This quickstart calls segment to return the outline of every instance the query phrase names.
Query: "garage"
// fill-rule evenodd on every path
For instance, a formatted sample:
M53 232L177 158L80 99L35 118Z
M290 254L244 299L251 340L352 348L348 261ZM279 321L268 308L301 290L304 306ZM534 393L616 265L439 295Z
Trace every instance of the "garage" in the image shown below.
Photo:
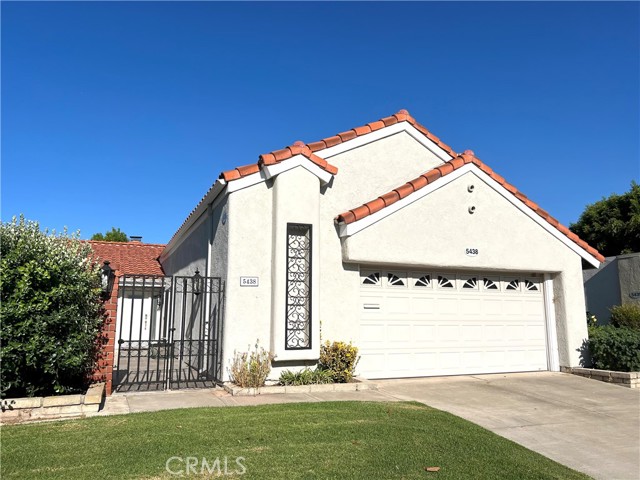
M541 274L477 272L415 271L360 268L360 359L359 374L367 378L389 378L530 371L547 370L547 358L543 278Z

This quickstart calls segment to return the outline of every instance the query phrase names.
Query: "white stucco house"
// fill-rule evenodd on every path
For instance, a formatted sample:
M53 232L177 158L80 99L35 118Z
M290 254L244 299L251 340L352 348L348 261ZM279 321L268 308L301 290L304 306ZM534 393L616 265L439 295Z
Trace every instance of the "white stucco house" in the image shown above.
M360 350L359 376L381 378L550 370L579 365L579 349L587 336L582 270L583 261L597 268L603 257L467 150L459 155L402 110L396 114L314 143L303 142L260 156L258 162L223 172L165 247L159 259L166 275L191 275L197 270L225 281L225 303L221 341L225 381L234 351L245 351L257 341L276 355L272 377L277 378L281 369L314 364L324 340L352 341Z

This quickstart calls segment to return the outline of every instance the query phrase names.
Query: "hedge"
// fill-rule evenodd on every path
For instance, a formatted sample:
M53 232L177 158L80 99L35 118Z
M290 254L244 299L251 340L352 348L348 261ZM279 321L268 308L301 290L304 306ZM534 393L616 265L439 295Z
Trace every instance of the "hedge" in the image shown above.
M624 327L617 327L610 325L601 327L589 327L589 349L594 367L598 369L629 372L632 371L640 371L640 330Z

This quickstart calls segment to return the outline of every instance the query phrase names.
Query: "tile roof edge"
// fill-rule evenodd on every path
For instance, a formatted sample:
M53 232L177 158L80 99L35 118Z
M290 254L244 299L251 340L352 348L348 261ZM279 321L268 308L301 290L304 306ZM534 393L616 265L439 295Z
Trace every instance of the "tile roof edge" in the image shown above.
M127 242L114 242L110 241L92 240L80 240L83 242L94 244L116 245L129 246L134 246L157 247L161 247L163 248L167 245L165 244L148 243L131 241Z
M252 173L257 173L264 163L272 161L270 155L275 161L277 153L286 155L285 149L293 156L292 152L296 149L305 150L305 157L334 176L338 173L338 168L330 164L315 154L315 152L346 141L339 135L347 135L339 134L314 142L306 143L299 141L290 146L260 155L257 163L245 165L221 172L217 179L174 233L165 247L171 244L208 195L213 189L218 181L228 182L242 178L248 174L253 169L258 168ZM400 122L406 121L433 142L453 157L457 156L456 152L414 119L406 109L401 109L395 114L350 130L355 137L362 136ZM314 157L326 163L326 167L315 161ZM308 157L306 154L308 149Z
M327 163L329 169L325 168L319 163L314 160L314 156L325 162L325 160L314 154L320 151L395 124L405 121L410 124L454 159L458 154L449 146L443 142L426 128L412 117L407 110L403 109L392 115L359 127L355 127L347 131L314 142L306 143L298 140L291 145L259 155L259 159L257 163L237 167L221 172L219 177L227 181L237 180L252 173L256 173L263 165L273 165L296 155L301 154L331 173L336 174L337 168ZM255 167L255 171L250 168Z
M581 239L535 203L528 199L525 195L490 168L470 151L465 151L464 153L443 164L428 171L416 178L360 206L337 215L334 220L338 224L348 224L353 223L389 206L432 183L467 164L473 164L492 179L505 188L515 197L575 244L602 263L605 259L596 249Z

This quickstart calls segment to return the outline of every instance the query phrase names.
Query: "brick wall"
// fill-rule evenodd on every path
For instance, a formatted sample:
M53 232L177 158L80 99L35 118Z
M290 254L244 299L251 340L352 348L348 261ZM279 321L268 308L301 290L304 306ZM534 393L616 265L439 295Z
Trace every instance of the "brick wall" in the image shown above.
M105 339L97 368L93 376L94 381L105 381L105 391L106 395L111 395L112 391L113 370L114 358L114 347L117 340L116 328L118 291L119 276L116 276L110 298L104 302L106 317L103 332Z

